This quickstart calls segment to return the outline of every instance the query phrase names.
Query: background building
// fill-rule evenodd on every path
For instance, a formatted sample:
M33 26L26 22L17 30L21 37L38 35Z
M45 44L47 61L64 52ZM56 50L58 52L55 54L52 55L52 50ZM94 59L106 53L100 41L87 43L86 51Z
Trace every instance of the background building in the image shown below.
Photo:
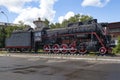
M116 45L117 43L117 39L119 35L120 37L120 22L112 22L114 23L109 23L108 26L109 30L109 34L111 34L113 40L115 40Z
M18 26L18 24L9 23L1 22L0 23L0 27L12 26Z

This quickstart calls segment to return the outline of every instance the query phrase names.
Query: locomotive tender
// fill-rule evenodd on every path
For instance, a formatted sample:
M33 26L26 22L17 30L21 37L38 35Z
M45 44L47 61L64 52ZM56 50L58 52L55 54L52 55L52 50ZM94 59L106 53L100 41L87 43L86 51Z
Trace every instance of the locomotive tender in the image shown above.
M96 19L84 22L82 22L72 23L67 26L68 27L55 29L50 29L46 26L45 25L41 20L33 22L37 25L37 28L33 30L19 31L13 32L11 36L11 37L6 39L6 48L10 51L29 51L34 50L36 53L37 51L37 50L41 48L44 52L49 53L65 53L63 54L69 53L73 54L77 53L84 54L88 52L98 52L102 54L111 53L111 37L107 33L106 26L107 28L107 23L97 23L97 21Z

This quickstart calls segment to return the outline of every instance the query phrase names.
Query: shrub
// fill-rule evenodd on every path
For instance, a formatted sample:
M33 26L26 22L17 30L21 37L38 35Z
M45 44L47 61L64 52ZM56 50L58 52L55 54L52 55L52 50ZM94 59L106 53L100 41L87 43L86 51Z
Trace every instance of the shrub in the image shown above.
M120 53L120 37L119 35L117 44L115 48L113 48L113 53Z

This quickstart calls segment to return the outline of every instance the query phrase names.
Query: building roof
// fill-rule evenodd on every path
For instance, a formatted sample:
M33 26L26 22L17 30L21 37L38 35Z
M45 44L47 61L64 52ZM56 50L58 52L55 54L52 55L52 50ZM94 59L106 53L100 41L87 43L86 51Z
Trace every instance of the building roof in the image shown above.
M9 23L1 22L0 21L0 26L5 26L9 25L10 26L15 26L20 24Z
M109 23L108 26L108 27L112 29L113 28L120 28L120 22L111 22L113 23Z

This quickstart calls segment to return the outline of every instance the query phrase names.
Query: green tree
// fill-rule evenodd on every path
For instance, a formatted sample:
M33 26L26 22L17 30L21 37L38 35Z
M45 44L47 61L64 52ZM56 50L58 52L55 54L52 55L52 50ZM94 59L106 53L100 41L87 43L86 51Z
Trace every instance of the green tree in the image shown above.
M120 35L118 38L117 46L114 48L113 49L113 53L120 53Z
M61 28L65 27L70 23L78 22L82 22L86 21L91 20L94 18L92 17L87 15L83 15L78 14L74 15L74 16L69 18L68 20L66 19L65 18L61 24L59 23L52 24L50 25L52 29L55 28Z
M67 19L63 20L63 22L59 25L62 27L66 27L70 22L70 20L65 20Z
M81 15L79 19L81 19L79 21L83 22L88 20L92 20L93 18L93 17L86 15Z
M77 14L71 17L67 20L68 19L64 19L62 23L57 23L59 22L55 23L51 23L50 25L50 23L46 18L44 22L44 23L49 26L50 26L51 29L58 28L62 28L66 27L69 23L80 22L89 21L87 20L92 20L94 18L92 17L87 15L83 15Z
M45 19L44 22L48 27L50 23L48 19Z
M55 23L56 28L62 27L61 26L61 24L59 23Z
M0 26L0 48L3 48L5 45L5 39L6 33L3 25L1 28Z
M23 30L29 26L25 25L23 21L19 21L17 25L12 28L15 28L15 30L18 29L19 30Z
M29 26L24 24L24 22L20 21L19 20L19 24L13 25L14 26L9 25L4 28L6 33L6 37L9 37L13 31L18 30L23 30L29 27Z
M52 29L56 28L55 24L51 23L50 26L51 30Z
M81 21L80 18L81 20L81 15L79 14L74 15L73 17L71 17L68 19L69 23L73 23L76 22Z
M8 26L5 28L6 36L6 37L10 37L10 36L13 31L18 29L20 27L16 26Z

